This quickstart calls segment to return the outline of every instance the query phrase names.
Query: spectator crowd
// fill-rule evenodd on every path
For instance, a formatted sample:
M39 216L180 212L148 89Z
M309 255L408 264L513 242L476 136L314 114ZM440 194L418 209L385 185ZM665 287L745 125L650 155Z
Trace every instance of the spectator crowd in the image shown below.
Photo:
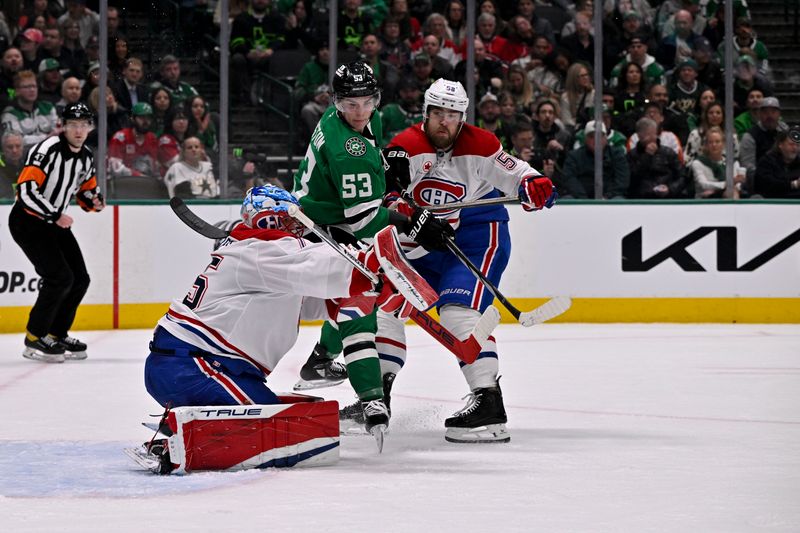
M746 1L734 0L734 117L725 117L722 59L725 52L723 2L692 0L605 0L603 4L603 87L594 87L594 17L592 0L485 0L477 2L477 18L470 22L462 0L340 0L337 24L339 62L361 56L372 67L383 88L380 111L385 143L404 128L421 120L423 93L439 76L464 82L470 74L476 83L476 124L496 135L508 152L527 161L554 180L563 198L595 198L594 152L603 152L603 198L639 198L800 197L800 163L797 146L781 118L781 104L773 93L768 47L755 33ZM180 60L170 54L160 58L152 72L146 72L142 50L133 50L125 36L124 9L109 7L109 83L105 104L108 114L110 182L190 197L216 197L220 189L213 172L219 159L218 118L199 91L181 79ZM27 147L60 132L58 112L71 102L86 101L94 111L99 108L98 14L87 7L85 0L27 0L17 20L0 19L0 105L3 125L2 196L8 196L10 177ZM231 97L234 105L254 101L254 76L305 50L308 61L294 64L293 86L302 137L307 140L330 101L327 3L307 0L230 0ZM220 24L218 2L181 2L181 20L201 21L200 11L213 14L207 24ZM467 24L475 25L474 72L466 73ZM184 24L186 34L175 37L187 49L198 43L198 25ZM731 122L736 129L732 154L726 154L725 127ZM594 122L595 91L602 93L602 122ZM725 167L734 167L734 190L726 191ZM242 172L253 183L253 164L247 163Z

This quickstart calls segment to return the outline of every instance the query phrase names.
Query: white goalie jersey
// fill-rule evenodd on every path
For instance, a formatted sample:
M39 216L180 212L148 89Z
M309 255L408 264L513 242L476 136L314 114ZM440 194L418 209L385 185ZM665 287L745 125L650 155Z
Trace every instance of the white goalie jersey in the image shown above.
M300 320L327 318L325 299L349 296L354 268L326 243L312 243L281 231L252 229L240 223L218 250L212 253L210 264L197 278L185 297L173 301L167 313L157 324L176 337L209 353L248 362L267 375L296 342Z
M397 135L387 146L386 151L394 149L405 151L408 155L410 168L410 183L406 189L419 206L432 206L499 196L498 191L510 197L517 197L520 180L527 176L537 176L542 175L527 163L504 152L498 139L492 133L468 124L464 124L453 147L449 150L439 150L431 144L422 128L422 124L417 124ZM457 230L460 225L509 219L504 207L498 205L458 210L437 212L437 216L444 218ZM420 247L408 253L411 258L419 256L424 250ZM415 248L414 243L404 240L403 244L405 251Z

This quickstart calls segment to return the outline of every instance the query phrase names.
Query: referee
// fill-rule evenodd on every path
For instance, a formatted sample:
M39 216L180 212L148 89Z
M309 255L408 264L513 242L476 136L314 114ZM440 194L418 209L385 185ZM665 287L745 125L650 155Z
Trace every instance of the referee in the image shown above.
M101 211L106 205L97 185L92 151L83 145L92 127L92 113L84 103L74 103L65 107L62 117L63 133L48 138L32 147L18 179L17 197L9 218L9 228L13 238L33 264L41 279L41 289L29 316L23 354L25 358L51 363L60 363L68 359L86 359L87 345L67 335L78 307L89 285L90 281L79 246L70 228L74 219L65 213L73 195L84 211Z

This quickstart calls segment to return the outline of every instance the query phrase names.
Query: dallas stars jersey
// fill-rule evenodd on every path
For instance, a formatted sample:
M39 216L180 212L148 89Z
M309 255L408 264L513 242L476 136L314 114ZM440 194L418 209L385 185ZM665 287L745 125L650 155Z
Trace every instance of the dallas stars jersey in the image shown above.
M340 227L358 238L369 238L388 224L388 209L380 207L385 191L383 159L378 147L381 143L382 131L379 114L374 113L365 136L350 128L339 116L335 107L330 107L324 114L313 133L305 156L294 177L294 192L305 212L316 224Z

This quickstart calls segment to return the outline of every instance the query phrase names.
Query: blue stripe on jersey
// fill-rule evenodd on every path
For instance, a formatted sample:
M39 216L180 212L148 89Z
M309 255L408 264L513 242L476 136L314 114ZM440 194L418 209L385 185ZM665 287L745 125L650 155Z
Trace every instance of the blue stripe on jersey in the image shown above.
M387 354L379 353L379 359L390 362L392 362L398 365L402 368L405 362L402 358L395 356Z
M168 315L166 315L167 319L187 330L220 352L226 354L239 358L241 355L224 348L212 340L205 334L201 330L197 329L190 325L176 320Z

